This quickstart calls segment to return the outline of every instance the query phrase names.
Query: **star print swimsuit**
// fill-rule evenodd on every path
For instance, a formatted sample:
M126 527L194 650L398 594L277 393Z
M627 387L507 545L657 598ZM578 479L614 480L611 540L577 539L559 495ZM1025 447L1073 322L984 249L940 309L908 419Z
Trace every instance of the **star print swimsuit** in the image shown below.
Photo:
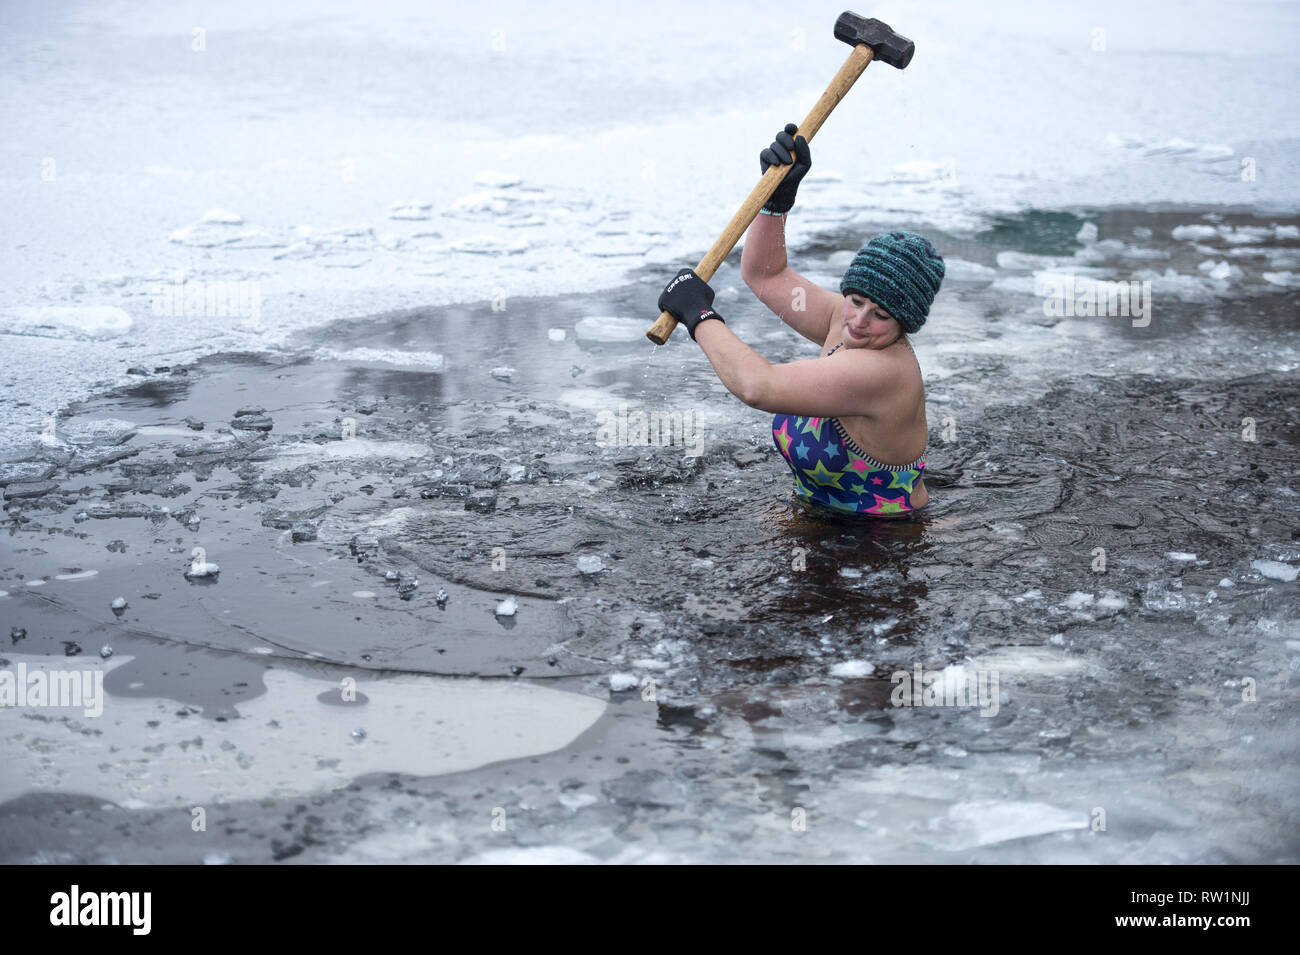
M891 466L878 462L856 444L836 418L804 417L776 414L772 424L774 442L794 474L796 496L807 503L845 513L877 515L900 515L916 510L911 501L911 494L925 467L924 455L908 465ZM842 347L841 342L826 357Z

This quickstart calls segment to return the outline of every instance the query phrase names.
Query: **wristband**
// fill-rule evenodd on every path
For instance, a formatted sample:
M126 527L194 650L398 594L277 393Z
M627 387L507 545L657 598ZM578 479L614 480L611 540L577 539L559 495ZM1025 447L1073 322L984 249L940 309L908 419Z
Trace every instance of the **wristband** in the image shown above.
M759 212L766 215L773 216L782 217L786 215L786 213L780 212L776 212L769 210L765 207L760 208Z

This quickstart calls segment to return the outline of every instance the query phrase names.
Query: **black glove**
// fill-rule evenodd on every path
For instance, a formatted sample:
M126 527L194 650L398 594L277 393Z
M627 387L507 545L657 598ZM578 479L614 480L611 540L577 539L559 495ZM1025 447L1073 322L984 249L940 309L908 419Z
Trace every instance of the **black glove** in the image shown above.
M710 319L724 320L711 307L715 294L714 290L691 269L685 267L666 285L658 300L658 308L670 314L681 323L687 326L691 337L695 341L695 330L700 322Z
M794 206L798 184L811 167L811 155L806 139L802 136L794 136L798 126L789 122L782 131L777 133L774 142L760 153L761 170L764 174L772 164L794 164L763 208L774 213L786 213Z

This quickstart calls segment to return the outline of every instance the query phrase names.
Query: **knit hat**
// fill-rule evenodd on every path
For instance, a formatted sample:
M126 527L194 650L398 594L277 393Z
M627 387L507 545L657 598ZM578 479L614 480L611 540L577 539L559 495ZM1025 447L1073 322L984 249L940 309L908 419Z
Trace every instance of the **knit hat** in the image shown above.
M872 300L895 317L906 332L914 333L925 323L931 303L938 291L945 273L944 261L929 241L921 235L904 232L890 232L874 238L858 252L844 274L840 287L843 294L855 291Z

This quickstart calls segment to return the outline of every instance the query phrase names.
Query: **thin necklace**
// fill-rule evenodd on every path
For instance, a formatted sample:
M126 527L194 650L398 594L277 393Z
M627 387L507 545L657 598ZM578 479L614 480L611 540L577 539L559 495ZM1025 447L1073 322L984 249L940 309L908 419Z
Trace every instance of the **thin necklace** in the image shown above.
M844 343L840 342L827 353L825 357L829 357L836 352L839 348L844 347ZM915 354L910 342L905 336L901 336L898 340L904 344ZM886 347L892 347L892 345L898 343L896 342Z

